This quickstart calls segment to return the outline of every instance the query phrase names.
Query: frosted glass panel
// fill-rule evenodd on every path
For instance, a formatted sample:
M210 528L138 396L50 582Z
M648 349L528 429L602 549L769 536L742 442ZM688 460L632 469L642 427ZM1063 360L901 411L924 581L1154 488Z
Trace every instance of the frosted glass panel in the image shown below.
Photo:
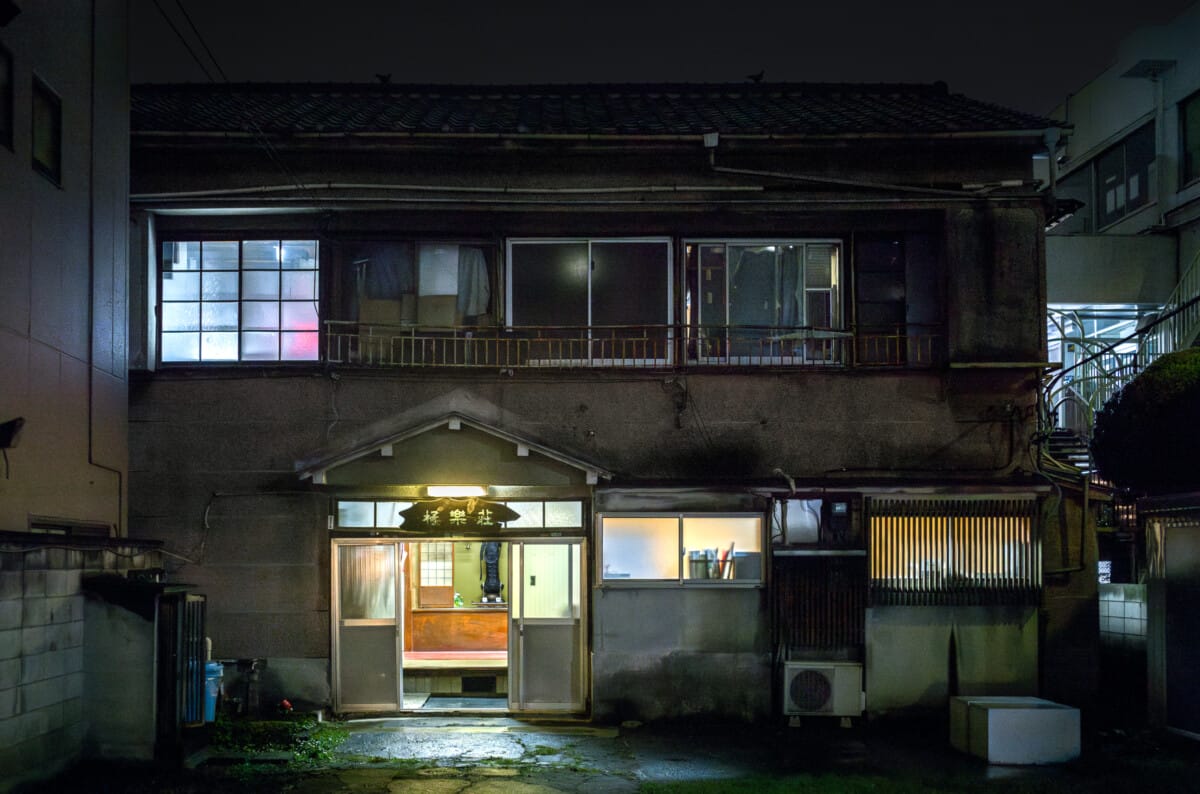
M582 527L582 502L545 502L545 527L552 528L575 528Z
M602 526L603 546L602 552L603 562L602 579L679 579L679 523L677 518L625 517L604 517Z
M276 273L265 271L245 271L242 275L242 299L277 299L279 295L279 277Z
M396 616L395 593L395 545L341 545L337 547L339 552L340 616L342 620L367 619L392 619Z
M163 331L186 331L199 330L200 324L200 303L165 303L162 308Z
M238 337L237 332L232 333L203 333L201 340L201 356L204 361L225 360L237 360L237 343Z
M318 317L316 305L311 300L301 302L287 302L282 304L282 327L287 330L316 330L318 326Z
M202 277L202 298L206 301L229 300L238 300L238 274L234 272L205 272Z
M279 335L275 332L254 331L256 332L243 332L242 337L242 343L241 356L243 360L279 360Z
M247 329L253 329L274 330L279 328L279 304L275 302L255 301L245 301L243 305L242 328Z
M200 273L175 272L173 273L164 273L162 281L162 297L164 301L198 300L200 296Z
M505 523L505 528L539 528L543 526L543 502L506 502L507 506L519 514L519 518Z
M202 329L211 331L228 330L235 330L238 326L238 304L233 302L227 303L206 303L202 305Z
M316 271L286 271L282 273L283 285L282 298L296 300L311 300L317 297L316 282Z
M202 252L201 262L204 270L236 270L238 266L238 246L236 242L205 242L200 244Z
M281 358L285 360L298 361L317 360L319 356L319 340L317 332L302 332L298 333L282 333L282 345Z
M282 241L282 268L287 269L315 269L317 265L317 241Z
M199 360L200 346L198 333L163 333L161 353L163 362L190 362Z
M242 243L243 261L242 265L243 269L279 269L279 243L275 241L246 241Z
M374 503L367 501L338 501L337 505L338 517L338 526L345 527L372 527L374 519Z
M376 526L381 527L388 527L392 528L399 527L404 523L404 518L398 514L412 506L412 502L378 502L376 505Z

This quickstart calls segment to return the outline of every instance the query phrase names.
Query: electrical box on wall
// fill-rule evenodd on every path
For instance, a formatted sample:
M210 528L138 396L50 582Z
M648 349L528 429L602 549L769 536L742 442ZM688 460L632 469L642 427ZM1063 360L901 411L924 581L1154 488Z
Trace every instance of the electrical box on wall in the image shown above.
M787 545L817 545L834 548L862 548L861 510L849 495L818 498L796 498L780 499L775 502L773 520L775 541Z

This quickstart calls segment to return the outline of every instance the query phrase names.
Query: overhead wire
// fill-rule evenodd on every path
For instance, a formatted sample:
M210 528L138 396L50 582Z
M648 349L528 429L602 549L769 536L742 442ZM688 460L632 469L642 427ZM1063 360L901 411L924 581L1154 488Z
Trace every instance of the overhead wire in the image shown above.
M243 119L270 162L284 174L288 181L295 185L296 189L315 204L319 204L316 196L295 174L282 158L276 148L248 110L242 109ZM193 36L205 53L223 83L230 84L229 78L183 4L181 0L174 0L174 4L181 14ZM217 79L158 0L153 0L155 7L195 62L211 83L217 83Z

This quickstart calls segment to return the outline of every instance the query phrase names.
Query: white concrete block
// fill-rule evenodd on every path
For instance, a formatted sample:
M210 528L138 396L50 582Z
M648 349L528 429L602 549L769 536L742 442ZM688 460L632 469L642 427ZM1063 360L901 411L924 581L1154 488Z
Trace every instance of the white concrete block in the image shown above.
M968 708L968 725L970 753L993 764L1020 765L1062 763L1080 757L1080 715L1078 709L1047 701L1039 703L1017 702L971 702Z
M72 620L72 597L68 596L55 596L45 598L46 610L46 623L64 623Z
M51 570L46 572L46 596L64 596L72 593L71 588L71 584L70 571L62 570Z
M82 672L84 669L84 649L82 645L79 647L66 649L64 659L64 674L69 673Z
M47 599L43 597L26 597L22 603L22 627L29 627L40 626L49 624Z
M12 688L0 689L0 720L4 720L16 716L18 709L18 689L14 687Z
M60 703L65 699L63 689L66 679L61 677L60 678L39 680L29 684L22 685L20 689L23 709L28 712L47 708Z
M969 707L973 703L1013 703L1034 704L1051 702L1036 697L1028 696L958 696L950 698L949 704L950 726L949 725L950 740L952 747L961 752L970 753Z
M63 695L63 699L79 697L83 696L84 686L84 673L73 673L64 677L66 684Z

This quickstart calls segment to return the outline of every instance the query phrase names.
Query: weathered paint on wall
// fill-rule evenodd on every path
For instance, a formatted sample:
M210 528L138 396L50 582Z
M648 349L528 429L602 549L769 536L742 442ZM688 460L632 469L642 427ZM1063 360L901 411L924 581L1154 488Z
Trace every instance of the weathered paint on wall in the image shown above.
M767 717L771 701L771 660L765 589L734 589L597 587L593 592L593 714L599 718L627 718L654 719L699 713L749 719Z
M897 709L925 708L931 711L944 709L949 695L1038 695L1038 617L1036 608L1015 606L927 607L876 607L867 609L866 644L866 676L867 710L878 715Z

